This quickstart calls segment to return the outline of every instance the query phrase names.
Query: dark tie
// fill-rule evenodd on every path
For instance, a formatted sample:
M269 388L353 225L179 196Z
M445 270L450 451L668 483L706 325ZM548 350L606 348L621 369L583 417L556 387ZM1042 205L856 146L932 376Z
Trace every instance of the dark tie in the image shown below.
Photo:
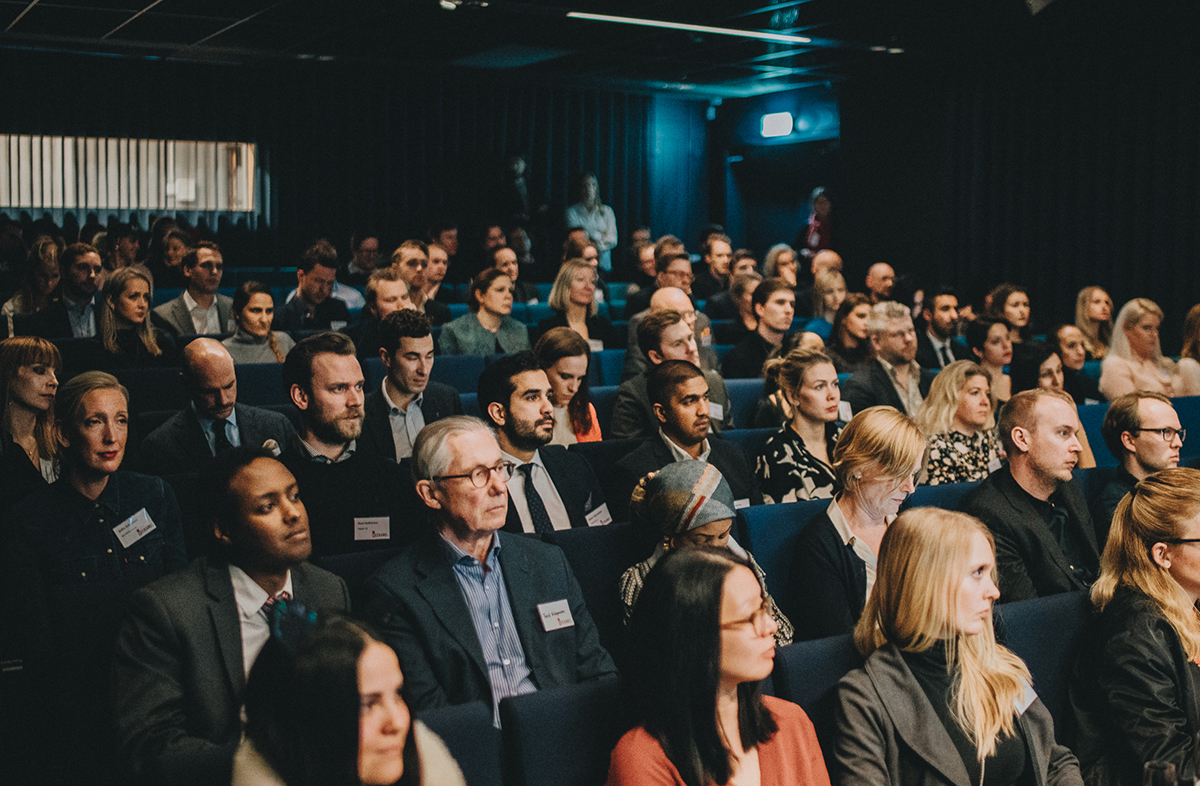
M528 463L520 466L520 471L525 475L524 487L526 500L535 532L539 534L553 532L554 528L542 499L534 487L532 476L533 463Z
M263 604L262 609L270 621L274 610L279 601L286 602L291 600L291 594L285 590L274 596L270 596Z
M941 351L942 367L944 368L954 361L951 354L949 344L942 344Z
M224 419L218 419L213 422L212 429L214 439L215 455L219 456L233 449L233 445L227 437L226 432L226 428L228 421Z

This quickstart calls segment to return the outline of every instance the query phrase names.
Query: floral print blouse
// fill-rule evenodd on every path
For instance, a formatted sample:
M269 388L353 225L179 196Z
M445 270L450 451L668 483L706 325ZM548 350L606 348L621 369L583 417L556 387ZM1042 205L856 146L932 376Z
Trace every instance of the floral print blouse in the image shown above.
M817 499L829 499L833 498L835 481L832 467L814 456L806 447L803 441L789 423L768 439L756 460L755 470L766 504L784 503ZM834 445L845 424L839 420L826 424L825 435L828 454L832 455Z
M999 446L992 430L980 431L973 436L968 436L956 430L932 436L928 441L924 471L925 478L922 482L927 485L934 485L982 480L1000 466Z

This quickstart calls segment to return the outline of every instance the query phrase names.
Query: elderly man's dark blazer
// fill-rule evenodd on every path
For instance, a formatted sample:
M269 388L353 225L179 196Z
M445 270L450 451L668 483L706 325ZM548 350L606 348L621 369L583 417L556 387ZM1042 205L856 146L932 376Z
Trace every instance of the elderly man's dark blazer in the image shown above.
M389 407L380 388L376 388L365 396L363 428L357 444L359 450L394 461L396 448L389 418ZM426 425L449 416L464 414L459 393L451 386L429 380L423 395L421 409Z
M1009 467L1005 466L990 475L964 497L959 506L960 510L978 518L992 531L995 541L1001 603L1073 591L1081 589L1057 540L1012 475ZM1066 508L1077 541L1094 568L1099 564L1099 551L1086 500L1077 483L1071 480L1052 496L1051 502Z
M538 449L541 459L567 511L571 528L586 527L588 514L605 504L604 492L588 460L577 454L568 452L563 446L548 445ZM510 494L505 531L521 534L524 530Z
M413 710L480 700L491 704L491 690L483 654L462 592L455 578L449 551L438 536L432 535L411 545L377 571L367 583L366 617L376 624L383 638L396 652L405 677L404 696ZM534 684L540 689L574 684L616 674L614 663L599 641L597 630L582 598L581 591L560 548L526 536L497 532L500 562L517 631ZM543 627L537 605L567 600L575 625L547 632Z
M871 406L884 405L891 406L903 413L915 418L916 412L907 412L890 377L878 360L872 360L864 369L854 373L841 388L842 401L849 401L855 415ZM918 386L922 397L928 396L930 386L936 373L922 368L918 382Z
M213 455L194 409L189 404L144 438L139 451L139 472L160 476L197 472ZM267 440L275 440L281 452L298 446L298 436L290 420L282 413L242 404L235 404L235 410L241 445L251 447L262 447Z
M199 557L186 568L153 583L135 593L117 642L114 658L112 691L122 762L137 781L155 784L229 784L233 757L241 736L240 712L245 684L239 614L227 563ZM350 609L349 593L343 579L305 562L291 570L295 601L311 608Z

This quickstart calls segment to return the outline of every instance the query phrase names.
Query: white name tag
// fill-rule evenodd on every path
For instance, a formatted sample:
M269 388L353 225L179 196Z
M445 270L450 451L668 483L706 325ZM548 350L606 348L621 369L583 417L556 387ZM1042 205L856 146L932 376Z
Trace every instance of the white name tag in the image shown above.
M118 538L123 548L128 548L150 532L157 528L145 508L143 508L113 528L114 533Z
M330 329L335 332L342 331L348 324L348 322L339 320L331 320L330 325Z
M354 522L354 537L355 541L390 540L390 517L355 517Z
M735 510L738 510L750 507L751 503L747 497L742 499L735 499L734 504Z
M563 599L538 605L538 608L544 630L548 632L563 628L575 626L567 599Z
M708 347L712 347L712 337L710 332L706 330L701 336L701 346Z
M988 469L989 473L995 472L1001 468L1002 464L1001 460L997 457L992 459L988 464Z
M851 420L853 416L853 409L848 401L840 401L838 409L838 419L847 422Z
M724 406L718 403L710 401L709 403L710 415L710 420L715 421L723 421L724 417Z
M589 527L603 526L611 523L612 519L606 503L586 514L586 522Z
M604 350L604 346L603 341L597 339L588 339L587 342L591 351L594 352L598 352Z
M1036 692L1029 683L1023 681L1024 690L1024 694L1013 702L1018 715L1023 714L1034 701L1038 698Z

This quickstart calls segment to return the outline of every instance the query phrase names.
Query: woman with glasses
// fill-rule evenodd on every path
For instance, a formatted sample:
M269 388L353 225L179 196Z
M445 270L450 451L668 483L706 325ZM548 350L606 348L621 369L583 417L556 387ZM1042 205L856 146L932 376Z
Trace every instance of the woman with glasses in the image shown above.
M1077 732L1075 747L1087 784L1142 784L1144 764L1156 760L1174 765L1179 782L1192 783L1200 774L1200 611L1200 470L1170 467L1141 480L1117 507L1101 561L1100 576L1091 589L1091 600L1098 616L1081 648L1070 692Z
M592 351L604 350L611 339L611 324L607 318L599 314L595 296L598 279L595 268L584 259L569 259L561 265L548 300L549 305L556 314L539 322L535 331L539 337L555 327L569 327L584 339Z
M671 551L650 571L630 621L631 659L625 674L640 724L622 737L611 755L608 786L644 786L732 784L783 786L828 786L829 779L813 725L800 706L761 693L759 683L773 671L777 627L768 602L750 565L727 551L699 547Z

